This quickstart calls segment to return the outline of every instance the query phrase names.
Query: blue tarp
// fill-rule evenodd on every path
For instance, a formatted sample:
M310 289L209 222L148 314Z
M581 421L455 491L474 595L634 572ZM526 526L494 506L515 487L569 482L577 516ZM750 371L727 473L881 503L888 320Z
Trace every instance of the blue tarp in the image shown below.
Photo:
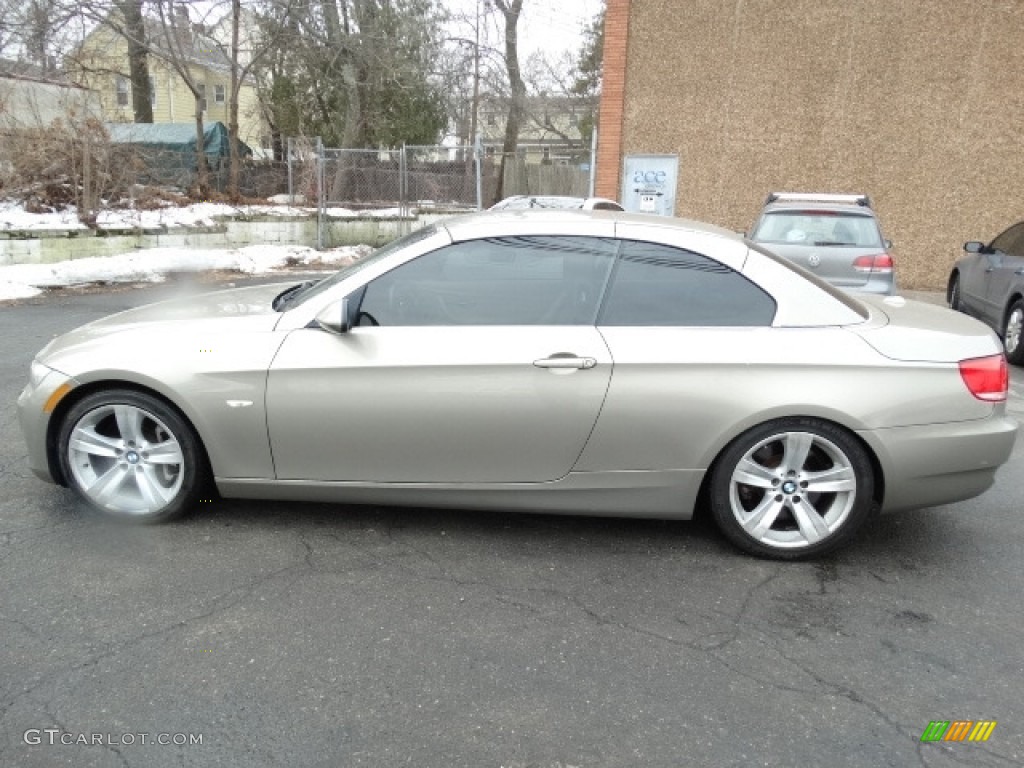
M148 152L167 152L193 156L189 166L194 167L194 156L196 144L196 127L194 122L184 123L112 123L105 125L113 143L134 145ZM204 151L212 167L216 167L219 159L229 158L229 139L227 127L219 121L204 124ZM253 155L251 148L243 142L238 141L239 155L244 157Z

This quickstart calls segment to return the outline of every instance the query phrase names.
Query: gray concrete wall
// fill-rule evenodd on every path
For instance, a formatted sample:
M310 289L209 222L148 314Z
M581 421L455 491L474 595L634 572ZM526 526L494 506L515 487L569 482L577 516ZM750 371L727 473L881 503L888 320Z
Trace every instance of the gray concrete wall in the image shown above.
M225 220L214 226L125 231L63 230L29 231L0 231L0 266L27 263L46 263L91 257L112 256L146 248L176 247L209 248L230 248L258 244L302 245L315 247L317 240L316 216L305 218L268 217L263 219ZM443 212L423 213L406 218L326 218L325 247L366 244L377 247L407 232L451 215Z

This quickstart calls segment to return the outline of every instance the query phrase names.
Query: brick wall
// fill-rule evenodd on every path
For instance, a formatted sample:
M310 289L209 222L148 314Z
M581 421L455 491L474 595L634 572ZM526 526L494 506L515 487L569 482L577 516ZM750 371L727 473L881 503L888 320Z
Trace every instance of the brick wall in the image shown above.
M630 4L629 0L606 0L605 35L604 39L602 92L598 128L598 141L595 182L595 192L597 196L618 199L622 151L624 102L625 98Z

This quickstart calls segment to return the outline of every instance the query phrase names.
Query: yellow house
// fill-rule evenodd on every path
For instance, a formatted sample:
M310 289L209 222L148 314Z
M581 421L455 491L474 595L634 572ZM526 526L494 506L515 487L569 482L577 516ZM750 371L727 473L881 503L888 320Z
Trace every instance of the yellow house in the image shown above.
M175 43L173 47L168 46L160 21L147 19L145 23L150 50L147 58L150 78L150 95L154 123L179 123L195 121L196 99L185 81L162 51L169 51L199 87L204 122L219 121L228 124L228 102L230 94L230 62L223 48L198 25L180 23L171 30ZM89 34L67 62L68 75L75 82L97 92L103 119L107 122L134 122L127 40L108 26L100 25ZM251 147L259 157L261 148L269 146L269 131L262 116L255 86L251 80L244 80L239 90L239 138Z

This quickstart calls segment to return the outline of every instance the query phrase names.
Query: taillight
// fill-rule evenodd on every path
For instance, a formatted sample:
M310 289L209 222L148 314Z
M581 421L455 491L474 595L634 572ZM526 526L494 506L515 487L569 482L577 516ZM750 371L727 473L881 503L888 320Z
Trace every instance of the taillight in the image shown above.
M881 254L860 256L853 261L853 268L859 272L872 273L892 273L894 264L891 255L882 252Z
M960 372L965 384L973 396L980 400L992 402L999 402L1007 400L1008 382L1008 367L1004 355L998 354L991 356L964 360L959 363Z

